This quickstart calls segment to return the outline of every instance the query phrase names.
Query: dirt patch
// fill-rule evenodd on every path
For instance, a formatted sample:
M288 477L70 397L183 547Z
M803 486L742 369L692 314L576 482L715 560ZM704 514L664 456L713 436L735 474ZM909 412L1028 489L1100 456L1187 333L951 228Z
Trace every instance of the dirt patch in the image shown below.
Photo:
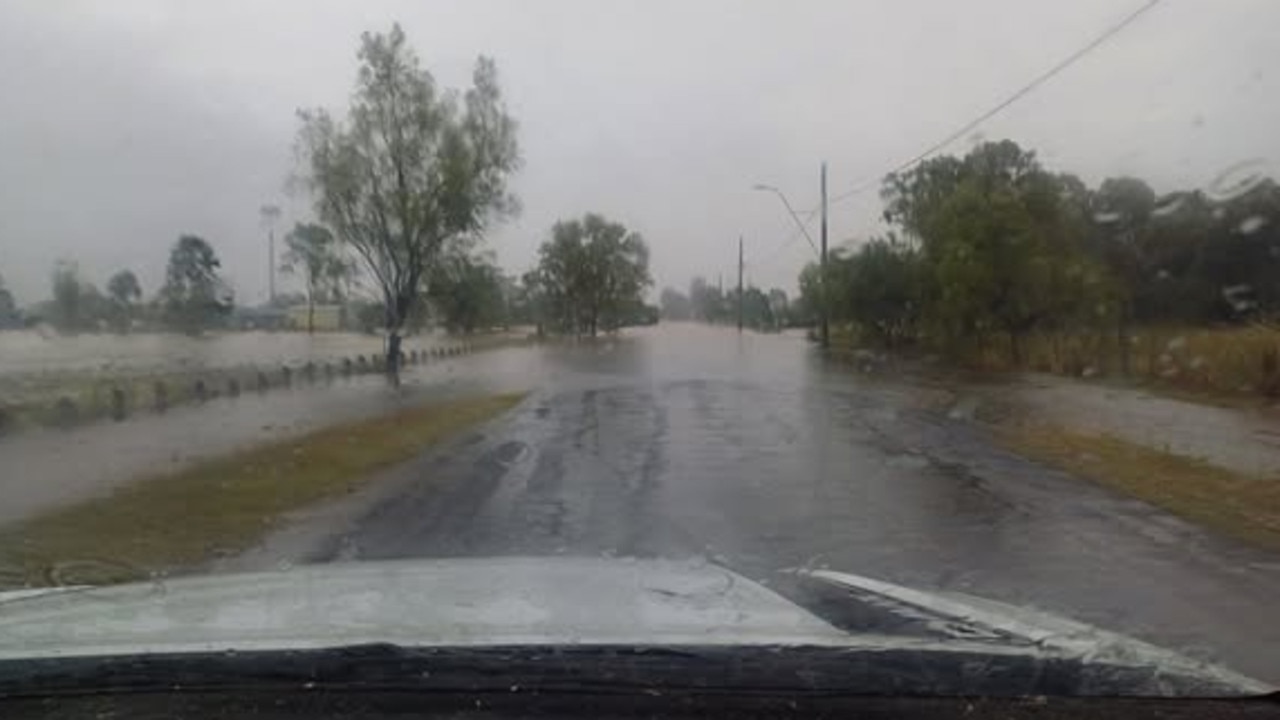
M415 407L373 419L331 427L291 440L272 443L242 453L207 461L179 472L141 480L121 488L108 497L74 505L6 527L0 535L0 587L117 582L148 577L235 554L250 547L277 527L285 512L358 490L382 469L411 458L425 447L512 408L524 394L506 394Z
M1081 433L1051 425L1006 425L996 428L996 435L1014 451L1148 502L1210 529L1264 548L1280 551L1280 483L1277 479L1232 471L1197 459L1155 449L1107 435Z

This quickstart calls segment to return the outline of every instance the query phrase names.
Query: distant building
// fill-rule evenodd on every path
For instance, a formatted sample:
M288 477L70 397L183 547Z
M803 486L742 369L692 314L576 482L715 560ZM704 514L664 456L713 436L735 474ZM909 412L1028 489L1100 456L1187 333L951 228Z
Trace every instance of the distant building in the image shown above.
M279 309L264 306L258 307L237 307L233 309L230 321L232 327L243 330L276 330L283 329L286 325L287 317L285 312Z
M318 304L313 307L312 324L312 329L319 332L335 332L343 329L343 306L335 304ZM306 304L289 306L285 311L285 327L290 329L306 331L308 327L309 308Z

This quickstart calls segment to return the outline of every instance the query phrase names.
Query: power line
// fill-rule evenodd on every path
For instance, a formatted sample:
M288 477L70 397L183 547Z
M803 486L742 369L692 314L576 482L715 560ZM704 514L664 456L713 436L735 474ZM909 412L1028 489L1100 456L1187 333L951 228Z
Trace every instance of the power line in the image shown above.
M1091 41L1030 81L996 105L909 159L880 176L902 172L974 130L983 123L1028 95L1049 80L1064 71L1157 6L1164 0L1148 0L1148 2L1106 29ZM839 202L862 191L875 182L877 178L868 178L853 188L830 199L830 203Z
M1037 76L991 108L910 158L885 172L866 178L847 190L828 199L828 205L841 202L862 192L876 184L886 175L899 173L911 167L960 138L971 132L985 122L1028 95L1042 85L1067 69L1160 4L1164 0L1148 0L1148 2L1105 29L1091 41ZM802 235L797 231L763 258L753 262L762 262L773 258L783 250L795 243ZM804 224L811 222L821 209L820 205L805 214Z
M752 265L765 262L771 260L783 251L787 249L804 237L802 232L797 228L784 242L778 245L771 251L767 254L757 259L751 259L747 261L747 265ZM820 205L803 214L802 224L806 225L812 221L817 215L821 209Z

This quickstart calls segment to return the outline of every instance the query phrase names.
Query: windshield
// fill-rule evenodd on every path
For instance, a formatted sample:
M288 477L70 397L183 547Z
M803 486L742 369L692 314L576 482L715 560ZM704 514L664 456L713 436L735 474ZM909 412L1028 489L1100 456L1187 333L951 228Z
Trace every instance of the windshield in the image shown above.
M1159 667L1280 683L1280 413L1280 190L1276 4L1268 1L699 2L52 3L17 1L0 9L0 255L0 657L225 648L569 643L905 647L922 657L941 649Z

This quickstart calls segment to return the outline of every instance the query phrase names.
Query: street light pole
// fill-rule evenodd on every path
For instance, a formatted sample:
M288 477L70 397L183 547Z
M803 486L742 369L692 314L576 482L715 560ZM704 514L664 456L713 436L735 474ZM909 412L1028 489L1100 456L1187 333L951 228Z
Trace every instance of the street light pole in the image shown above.
M824 349L829 347L829 322L826 269L827 247L827 235L826 162L822 163L821 181L822 204L821 249L817 246L784 194L776 187L763 184L755 184L753 190L770 192L776 195L781 201L798 228L819 258L820 267L819 274L819 289L820 343Z
M817 253L818 249L804 224L799 218L784 194L777 188L773 186L761 184L755 184L752 189L759 191L771 192L777 196L783 204L799 230L807 240L813 250Z
M259 211L262 222L268 230L268 302L273 307L276 299L275 278L275 262L274 229L281 215L281 210L279 206L272 204L262 205Z
M737 286L738 290L737 305L737 330L740 335L743 329L743 310L744 306L743 287L743 270L744 266L743 255L743 239L740 235L739 242L738 265L738 281Z

